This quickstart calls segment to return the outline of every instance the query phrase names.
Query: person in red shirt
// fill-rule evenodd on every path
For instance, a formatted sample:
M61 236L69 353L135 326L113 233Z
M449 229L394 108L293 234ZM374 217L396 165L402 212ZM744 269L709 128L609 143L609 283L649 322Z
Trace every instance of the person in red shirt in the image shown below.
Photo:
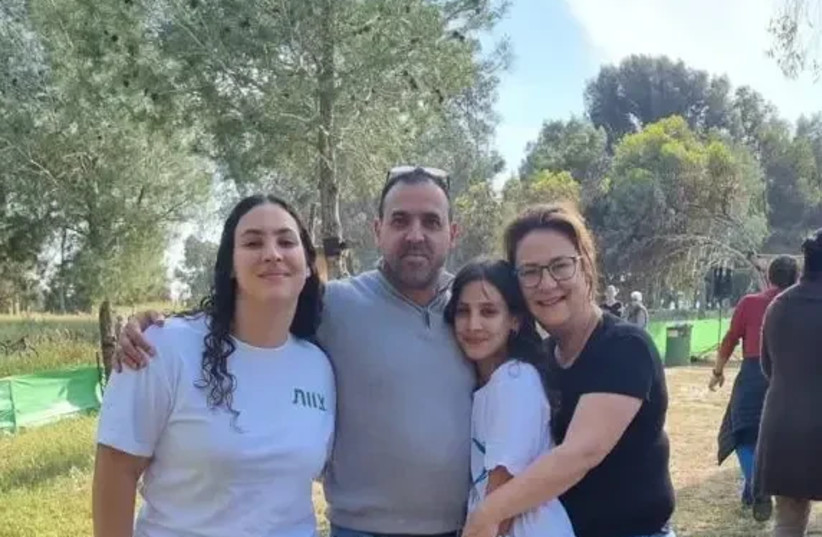
M724 368L741 338L743 345L743 360L732 390L731 397L718 436L718 460L720 465L734 450L738 458L744 482L742 496L743 504L753 507L754 518L762 522L770 518L772 509L771 498L755 498L752 487L754 457L763 405L768 382L762 372L759 361L761 330L766 309L773 299L784 290L796 283L798 275L798 264L791 256L778 256L768 266L769 287L761 292L744 296L736 306L729 328L719 348L709 387L713 391L724 384Z

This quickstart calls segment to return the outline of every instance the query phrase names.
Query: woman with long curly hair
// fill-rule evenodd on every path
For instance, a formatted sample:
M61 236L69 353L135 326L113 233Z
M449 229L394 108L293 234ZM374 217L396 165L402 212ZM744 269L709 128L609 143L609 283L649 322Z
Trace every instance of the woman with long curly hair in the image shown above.
M96 537L146 537L251 535L309 537L317 532L312 500L312 481L322 473L332 444L335 410L334 375L325 353L310 342L320 321L322 285L316 269L316 252L296 212L280 198L256 194L239 202L226 220L218 251L211 293L197 310L170 319L163 327L153 326L144 334L160 358L150 367L113 374L106 391L100 416L93 493L94 528ZM139 480L143 506L134 522L135 498Z

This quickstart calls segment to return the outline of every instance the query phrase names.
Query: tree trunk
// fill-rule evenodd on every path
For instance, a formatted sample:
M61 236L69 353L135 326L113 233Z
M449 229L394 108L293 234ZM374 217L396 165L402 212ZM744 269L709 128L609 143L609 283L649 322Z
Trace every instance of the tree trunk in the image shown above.
M312 243L316 244L316 234L315 229L317 218L317 203L311 203L310 207L307 227L308 233L311 239Z
M65 314L66 312L66 289L65 272L66 260L67 238L67 229L64 227L62 231L61 245L60 250L61 251L60 256L59 279L60 313Z
M321 49L318 85L318 103L320 118L320 125L318 135L318 152L321 231L323 252L329 280L347 276L343 257L344 249L339 211L339 187L336 175L334 127L334 105L336 97L335 80L335 62L334 58L335 48L333 23L334 19L334 0L323 0L321 17Z
M100 306L99 315L100 344L105 377L108 380L111 370L115 347L115 342L111 308L108 300L104 300Z

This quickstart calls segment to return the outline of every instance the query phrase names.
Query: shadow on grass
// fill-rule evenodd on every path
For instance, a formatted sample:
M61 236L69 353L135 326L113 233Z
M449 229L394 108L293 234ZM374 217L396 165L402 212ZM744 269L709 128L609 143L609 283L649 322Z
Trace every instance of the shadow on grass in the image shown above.
M677 506L674 518L674 524L678 537L771 537L773 522L759 523L754 520L750 508L742 506L739 495L739 484L738 469L729 468L713 474L708 478L698 483L680 488L677 492ZM822 506L816 506L812 514L808 535L822 535Z
M86 453L79 453L68 457L59 459L55 458L46 461L38 460L27 466L6 470L0 479L0 494L19 488L35 488L53 479L68 475L73 471L86 471L91 469L94 461L93 457Z
M743 508L739 498L738 481L738 472L736 468L729 468L713 474L706 479L695 484L683 487L677 490L677 508L674 516L676 533L680 537L764 537L769 535L770 524L761 524L753 520L750 510Z

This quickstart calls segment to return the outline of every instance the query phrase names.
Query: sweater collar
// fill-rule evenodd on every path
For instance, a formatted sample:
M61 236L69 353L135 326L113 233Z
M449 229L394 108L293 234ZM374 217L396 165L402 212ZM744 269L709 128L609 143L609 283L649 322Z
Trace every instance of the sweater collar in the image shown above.
M385 274L384 263L384 259L380 258L377 264L377 268L376 272L378 281L393 295L410 304L422 310L440 307L444 307L449 298L450 285L453 280L453 275L442 269L436 283L436 291L434 296L430 302L423 306L411 300L397 288Z

